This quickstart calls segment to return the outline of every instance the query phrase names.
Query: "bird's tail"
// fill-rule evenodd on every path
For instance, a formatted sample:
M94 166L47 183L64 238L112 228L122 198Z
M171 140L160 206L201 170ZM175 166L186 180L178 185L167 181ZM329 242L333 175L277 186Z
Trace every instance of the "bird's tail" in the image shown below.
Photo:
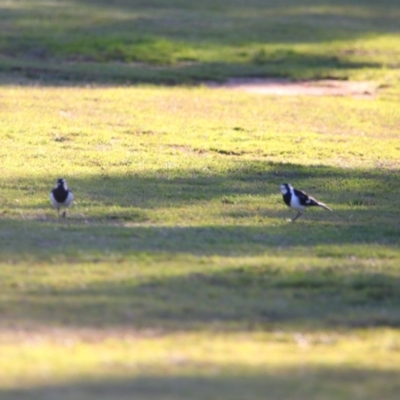
M317 202L318 206L319 206L327 210L332 211L333 211L332 209L325 204L321 202Z

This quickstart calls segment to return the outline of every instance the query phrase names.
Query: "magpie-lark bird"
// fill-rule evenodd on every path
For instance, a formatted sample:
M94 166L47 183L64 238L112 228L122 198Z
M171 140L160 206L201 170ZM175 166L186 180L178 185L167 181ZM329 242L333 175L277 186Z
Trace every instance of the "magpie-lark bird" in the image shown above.
M64 207L66 208L70 206L74 198L72 191L69 190L65 179L61 178L57 180L55 188L50 192L50 199L53 206L57 209L58 215L60 218L60 208ZM62 217L66 217L66 211L62 212Z
M280 189L283 196L283 199L286 205L298 211L297 215L292 219L293 222L300 217L307 207L314 206L318 206L330 211L333 210L323 203L318 201L303 191L295 189L290 184L286 183L281 185Z

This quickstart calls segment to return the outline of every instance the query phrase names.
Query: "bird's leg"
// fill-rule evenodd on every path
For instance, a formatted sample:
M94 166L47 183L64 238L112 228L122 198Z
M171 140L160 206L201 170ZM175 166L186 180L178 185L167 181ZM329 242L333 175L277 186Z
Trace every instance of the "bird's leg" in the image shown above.
M67 214L66 209L62 214L62 218L66 218L66 212Z
M57 207L58 217L60 220L60 211L59 207Z
M295 222L302 214L301 210L300 212L299 210L297 214L292 220L292 222Z

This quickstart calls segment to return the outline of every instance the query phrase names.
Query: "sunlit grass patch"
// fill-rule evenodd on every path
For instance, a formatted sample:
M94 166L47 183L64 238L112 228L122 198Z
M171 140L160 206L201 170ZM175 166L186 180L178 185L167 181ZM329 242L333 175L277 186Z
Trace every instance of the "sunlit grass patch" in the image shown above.
M328 399L397 400L399 391L400 261L398 216L399 158L399 6L391 0L372 5L360 0L351 5L260 1L113 1L10 1L0 5L0 163L0 399L108 400L113 399L288 399L299 400ZM294 80L327 78L374 81L378 91L374 98L265 96L207 87L205 83L239 77L286 77ZM289 182L328 204L334 211L309 210L295 224L288 221L294 214L282 201L279 184ZM58 219L48 194L59 177L65 177L76 199L66 219Z
M56 332L51 339L42 339L39 334L17 348L11 345L1 347L2 352L11 363L7 375L1 374L5 387L1 392L6 396L20 396L54 394L63 399L82 395L86 398L108 398L113 395L124 399L125 393L141 395L145 393L145 398L184 398L189 395L194 398L203 398L222 394L222 398L240 398L244 395L251 399L266 398L273 399L275 395L283 395L288 399L316 397L323 394L328 400L361 392L366 399L372 399L380 393L385 393L386 398L395 399L389 389L398 373L398 361L395 349L399 339L394 332L380 330L379 334L358 335L348 338L338 334L321 332L314 335L274 333L200 335L196 334L156 336L126 336L119 339L112 339L94 336L87 332L87 341L77 340L64 332ZM367 356L373 350L378 350L379 355L375 356L375 370L371 369ZM32 385L27 392L21 384ZM33 364L37 367L33 369L25 367ZM364 389L368 380L368 394Z
M387 89L399 87L399 53L396 45L399 40L397 25L399 10L397 4L391 0L373 6L362 1L349 5L338 5L335 1L322 5L317 2L299 6L295 1L277 5L272 1L255 0L245 4L216 2L201 3L174 1L167 3L118 2L111 6L103 0L82 3L66 0L56 2L30 1L9 1L1 7L2 32L0 43L0 71L10 72L19 77L40 79L44 81L69 81L73 80L109 82L196 83L208 80L223 80L233 76L282 76L294 79L315 79L326 78L374 80Z
M399 282L398 173L400 113L396 98L372 99L262 96L204 87L124 86L46 86L14 85L0 87L0 127L2 174L0 181L0 355L0 397L7 399L40 398L70 399L178 398L321 399L398 397L399 311ZM325 201L334 211L310 210L294 224L287 221L293 214L282 201L278 185L287 181ZM50 205L49 193L58 177L65 177L77 198L66 219L59 220ZM299 53L282 53L294 62Z

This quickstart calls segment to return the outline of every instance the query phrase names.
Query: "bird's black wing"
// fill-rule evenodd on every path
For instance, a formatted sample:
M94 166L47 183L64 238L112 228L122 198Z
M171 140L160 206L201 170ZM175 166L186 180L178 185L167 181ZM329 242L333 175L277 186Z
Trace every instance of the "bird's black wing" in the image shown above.
M305 192L297 189L294 189L294 193L299 199L300 204L304 206L318 206L319 204L319 202Z

